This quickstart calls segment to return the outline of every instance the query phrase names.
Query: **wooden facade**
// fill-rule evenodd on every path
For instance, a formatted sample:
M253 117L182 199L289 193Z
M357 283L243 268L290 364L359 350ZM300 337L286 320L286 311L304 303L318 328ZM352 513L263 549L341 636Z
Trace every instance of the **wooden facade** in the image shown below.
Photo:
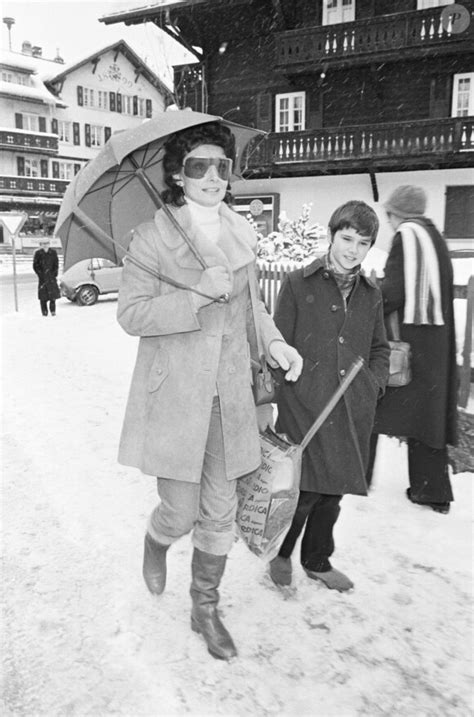
M175 67L175 87L180 106L225 116L236 122L265 129L270 138L247 156L247 176L294 176L407 169L465 167L472 165L474 139L473 116L452 117L454 77L474 71L474 0L461 0L460 4L470 20L465 28L449 15L449 5L417 10L417 0L353 0L354 20L323 25L323 0L187 0L110 16L103 21L155 22L187 46L197 48L197 64ZM287 93L304 93L304 129L278 132L276 96Z

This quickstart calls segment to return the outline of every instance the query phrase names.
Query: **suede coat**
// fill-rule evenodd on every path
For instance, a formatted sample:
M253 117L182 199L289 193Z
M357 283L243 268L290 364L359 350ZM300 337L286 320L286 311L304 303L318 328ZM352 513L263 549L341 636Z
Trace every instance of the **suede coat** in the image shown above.
M453 302L453 274L451 262L445 241L430 219L422 217L409 220L420 223L430 234L437 255L440 274L441 302L444 322L443 326L403 324L405 298L403 245L400 234L396 233L385 268L385 276L381 283L385 316L396 310L399 316L400 338L411 345L412 380L407 386L394 388L388 387L386 394L377 408L374 432L390 435L410 437L434 448L443 449L448 443L455 445L457 440L457 375Z
M33 268L38 277L38 299L41 301L56 300L61 296L57 282L58 266L59 265L57 252L53 249L49 248L47 252L43 249L39 249L35 252L33 260Z
M209 265L224 265L232 269L233 285L228 305L214 302L196 311L191 292L174 287L153 277L129 260L125 261L118 301L118 321L125 331L140 338L120 443L119 462L139 468L145 474L195 483L200 482L213 398L217 391L220 399L227 479L234 479L256 469L260 463L260 448L255 408L251 386L250 345L254 347L256 337L249 293L249 275L255 283L255 256L256 236L248 222L222 203L220 207L221 233L217 243L210 241L193 226L188 207L170 208ZM142 225L135 231L129 251L147 265L176 280L195 287L203 271L186 244L163 211L159 209L153 221ZM266 352L271 341L283 339L262 303L258 307L260 334Z
M383 394L388 377L389 351L383 320L382 296L379 289L365 276L358 274L345 311L343 297L331 272L326 269L323 261L318 259L307 267L290 273L286 278L280 291L274 320L287 342L295 347L304 358L302 374L295 384L284 383L279 397L277 429L287 434L294 442L299 443L336 390L342 378L358 355L364 359L365 364L325 422L303 453L301 490L333 495L355 494L367 495L365 476L369 452L369 443L378 396Z

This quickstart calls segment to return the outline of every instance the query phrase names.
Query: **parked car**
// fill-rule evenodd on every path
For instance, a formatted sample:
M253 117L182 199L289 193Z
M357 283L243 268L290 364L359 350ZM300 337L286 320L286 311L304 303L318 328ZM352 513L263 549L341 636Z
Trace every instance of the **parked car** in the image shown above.
M61 275L60 282L61 294L70 300L84 306L89 306L96 303L100 295L118 292L123 265L118 266L109 260L101 258L93 258L76 263Z

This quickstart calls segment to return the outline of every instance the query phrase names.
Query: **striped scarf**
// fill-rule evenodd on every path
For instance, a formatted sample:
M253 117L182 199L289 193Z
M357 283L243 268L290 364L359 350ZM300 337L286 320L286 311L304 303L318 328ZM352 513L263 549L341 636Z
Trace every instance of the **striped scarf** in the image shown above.
M403 243L404 264L405 305L403 322L407 324L422 325L444 325L441 300L441 291L439 265L437 256L431 236L423 226L415 222L405 221L398 228Z

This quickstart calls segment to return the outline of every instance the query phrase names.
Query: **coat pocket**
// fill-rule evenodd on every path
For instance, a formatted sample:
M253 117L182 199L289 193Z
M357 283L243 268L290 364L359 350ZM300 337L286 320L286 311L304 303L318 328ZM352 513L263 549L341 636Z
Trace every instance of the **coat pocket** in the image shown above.
M156 354L151 367L147 384L147 389L149 393L157 391L169 373L169 358L166 351L159 349Z

